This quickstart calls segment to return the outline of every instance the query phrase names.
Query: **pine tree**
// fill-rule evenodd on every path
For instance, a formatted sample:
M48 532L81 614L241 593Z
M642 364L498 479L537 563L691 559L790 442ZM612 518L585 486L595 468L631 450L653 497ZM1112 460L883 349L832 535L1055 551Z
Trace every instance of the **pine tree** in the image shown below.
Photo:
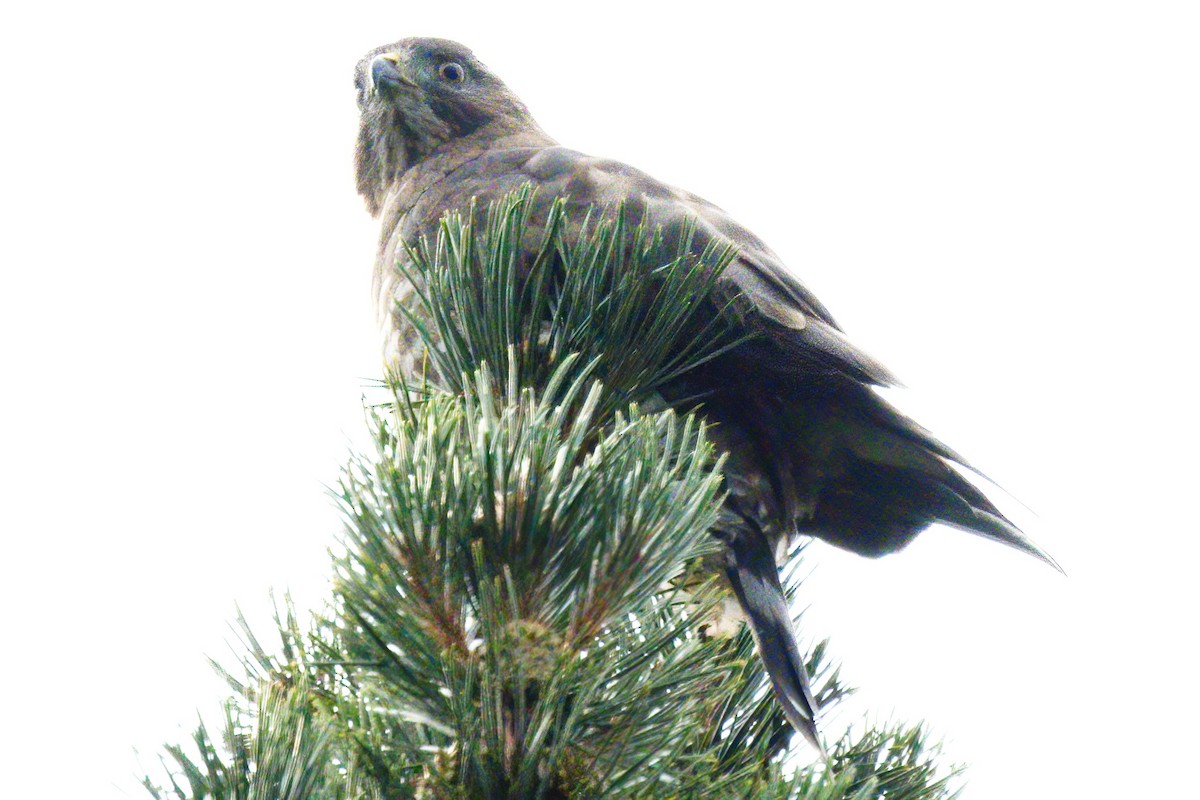
M391 380L389 401L368 410L377 451L350 461L338 493L347 528L334 562L335 597L304 626L288 602L276 615L280 646L266 649L239 615L245 655L237 675L218 666L234 692L217 736L201 722L190 745L166 747L166 777L144 783L154 798L515 798L804 798L834 800L950 798L956 770L937 767L921 727L893 726L841 737L825 761L798 767L788 748L792 732L768 689L747 630L728 638L707 635L707 625L725 593L711 564L719 545L708 533L721 499L720 458L706 440L704 421L666 409L655 388L734 343L720 321L698 314L731 254L714 249L692 258L687 240L668 247L655 232L597 218L568 236L561 204L534 228L526 191L494 207L477 229L473 215L445 218L436 238L412 250L404 268L419 287L407 316L426 346L427 380ZM828 709L848 693L819 644L808 663L820 705ZM532 261L519 256L530 235L541 242Z

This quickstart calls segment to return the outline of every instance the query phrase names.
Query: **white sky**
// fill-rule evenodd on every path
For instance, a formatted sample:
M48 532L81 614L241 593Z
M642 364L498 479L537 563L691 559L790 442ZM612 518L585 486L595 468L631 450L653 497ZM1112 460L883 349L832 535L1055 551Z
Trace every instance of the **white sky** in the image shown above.
M269 586L314 603L325 595L326 553L341 524L324 490L363 428L359 394L379 369L368 284L376 230L353 191L353 65L363 51L409 34L464 40L521 95L549 133L571 147L624 160L719 203L766 239L835 313L853 338L892 367L910 387L897 400L1039 514L1014 513L1071 574L1066 580L1030 559L959 533L932 530L903 554L873 563L814 546L815 573L802 592L809 636L830 636L847 678L864 689L826 731L870 713L930 722L952 760L970 763L968 799L1175 796L1194 766L1198 724L1197 649L1196 297L1200 244L1200 11L1187 2L871 2L690 4L608 2L596 5L461 2L327 5L321 12L295 4L57 4L4 12L0 72L6 110L0 160L4 228L0 339L6 376L0 418L6 695L0 732L5 797L137 797L135 745L149 765L160 741L186 738L196 714L223 696L204 656L223 657L235 601L263 621Z

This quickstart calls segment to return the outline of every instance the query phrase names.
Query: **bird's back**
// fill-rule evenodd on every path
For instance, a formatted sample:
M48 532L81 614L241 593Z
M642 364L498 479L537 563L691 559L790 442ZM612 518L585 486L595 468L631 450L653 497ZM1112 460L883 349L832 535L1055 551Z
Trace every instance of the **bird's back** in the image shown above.
M712 313L733 314L747 339L735 349L686 375L666 393L700 409L717 427L713 434L730 454L726 481L778 540L803 532L864 555L877 556L900 549L928 525L939 521L1000 541L1046 559L950 461L965 462L913 421L896 410L870 387L896 383L885 367L848 340L829 312L761 240L714 205L619 162L591 157L557 145L538 132L477 148L459 148L402 181L384 207L385 229L392 238L382 243L376 278L381 310L389 308L410 289L392 267L407 243L434 233L440 216L450 209L484 211L490 203L530 183L535 189L532 240L555 198L567 198L568 218L578 225L587 213L603 216L622 208L633 225L644 221L661 230L669 246L688 228L697 254L715 239L731 241L738 253L723 276L724 291ZM414 338L401 317L394 314L392 347L415 369Z

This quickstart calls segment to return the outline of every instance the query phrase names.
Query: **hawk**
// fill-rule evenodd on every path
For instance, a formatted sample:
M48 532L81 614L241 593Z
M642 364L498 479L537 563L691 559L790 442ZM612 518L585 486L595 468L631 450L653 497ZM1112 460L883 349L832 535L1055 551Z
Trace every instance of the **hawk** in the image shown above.
M387 331L389 357L402 372L419 373L420 357L411 327L396 309L414 290L395 266L422 235L435 235L440 218L448 211L466 212L474 199L481 208L529 183L544 206L563 196L577 221L590 206L612 214L620 207L636 221L660 229L668 241L694 225L693 246L698 254L711 242L732 243L737 255L720 278L735 299L733 312L713 305L712 314L728 313L741 343L683 376L673 396L701 401L716 446L727 455L723 474L728 495L712 533L724 543L723 567L752 631L774 692L792 726L820 750L815 723L816 709L775 561L797 535L813 536L867 557L899 551L932 523L943 523L1013 547L1055 564L951 465L967 466L963 458L894 408L872 389L896 384L890 371L850 341L830 313L761 240L715 205L619 162L589 156L561 146L541 129L519 98L463 45L442 39L410 38L369 51L357 65L356 83L360 122L356 151L357 189L382 228L373 284Z

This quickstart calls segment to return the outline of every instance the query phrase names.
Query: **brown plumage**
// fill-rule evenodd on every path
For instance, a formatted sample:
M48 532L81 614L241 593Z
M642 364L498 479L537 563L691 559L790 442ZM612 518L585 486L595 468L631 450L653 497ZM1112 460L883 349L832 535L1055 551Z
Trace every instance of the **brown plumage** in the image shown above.
M740 345L687 374L665 392L667 400L681 404L701 398L718 446L729 454L724 473L729 496L713 534L726 543L726 571L753 630L765 668L790 723L818 748L814 703L779 580L775 557L797 534L811 535L869 557L897 551L932 523L940 522L1013 546L1052 564L982 493L950 466L965 461L883 400L871 387L895 384L890 372L847 339L831 315L761 240L704 199L661 183L630 166L564 149L540 129L523 104L463 46L446 40L413 38L375 49L364 57L355 72L361 121L357 150L357 187L382 227L374 284L387 329L389 362L410 374L418 368L420 353L417 338L394 308L412 291L394 265L420 235L433 233L440 217L449 210L465 211L473 197L481 207L529 182L543 217L553 197L565 196L576 220L593 204L613 214L622 202L631 223L650 222L670 241L694 220L696 253L712 240L733 242L738 254L721 279L734 302L729 312L740 332L752 334Z

